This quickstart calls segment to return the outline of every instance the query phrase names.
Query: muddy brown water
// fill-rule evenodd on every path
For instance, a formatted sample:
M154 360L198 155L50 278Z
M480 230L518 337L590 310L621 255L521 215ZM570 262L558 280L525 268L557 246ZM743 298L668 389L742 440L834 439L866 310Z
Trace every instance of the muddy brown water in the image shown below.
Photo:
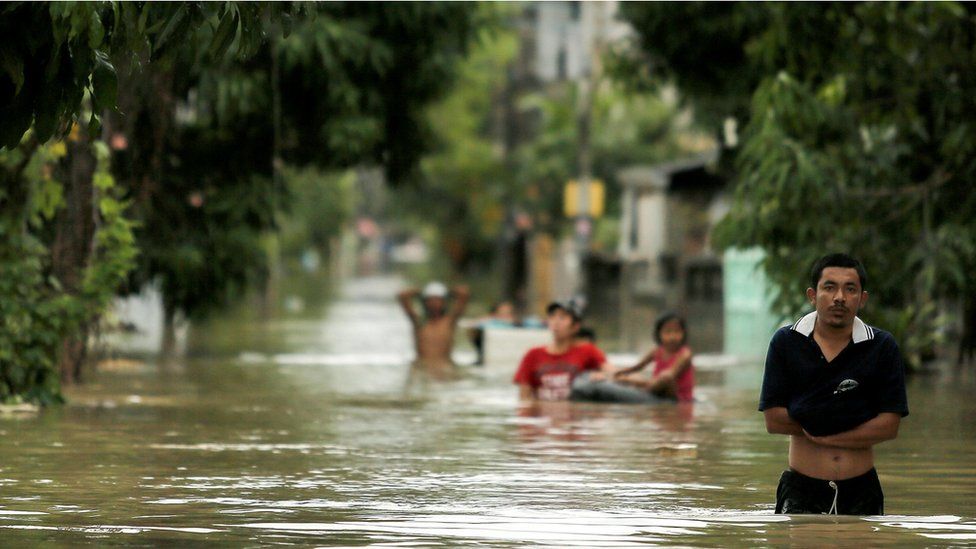
M786 438L766 434L756 406L760 365L739 365L735 377L756 382L699 387L699 402L687 407L561 403L533 408L520 407L507 377L471 369L455 380L437 380L410 373L408 330L389 295L397 284L391 279L352 280L322 313L268 321L225 319L194 335L189 354L168 368L122 359L101 370L89 384L70 391L68 405L36 415L0 415L0 547L57 547L468 546L683 546L688 547L825 546L976 546L976 413L972 382L951 382L945 375L912 379L909 388L911 415L903 422L900 438L877 448L877 463L887 500L884 517L786 517L772 515L774 486L786 459Z

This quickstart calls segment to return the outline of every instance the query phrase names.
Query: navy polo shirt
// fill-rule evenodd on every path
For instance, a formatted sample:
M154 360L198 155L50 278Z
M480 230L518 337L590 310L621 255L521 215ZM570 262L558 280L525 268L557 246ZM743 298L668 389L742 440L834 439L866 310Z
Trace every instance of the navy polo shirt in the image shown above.
M817 316L814 311L793 324L779 329L772 338L767 355L759 405L760 411L775 407L785 407L792 419L796 421L811 435L824 436L847 431L884 412L897 413L904 417L908 415L903 363L899 349L891 334L868 325L855 316L851 342L831 362L827 362L812 335Z

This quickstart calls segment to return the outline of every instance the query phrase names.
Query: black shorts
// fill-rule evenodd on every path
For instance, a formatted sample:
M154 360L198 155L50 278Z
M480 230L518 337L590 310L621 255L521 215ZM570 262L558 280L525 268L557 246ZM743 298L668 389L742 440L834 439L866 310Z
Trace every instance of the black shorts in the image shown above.
M785 470L781 476L777 490L775 513L780 514L824 514L859 515L883 515L884 497L876 470L872 469L858 477L837 481L830 481L813 478L791 470Z

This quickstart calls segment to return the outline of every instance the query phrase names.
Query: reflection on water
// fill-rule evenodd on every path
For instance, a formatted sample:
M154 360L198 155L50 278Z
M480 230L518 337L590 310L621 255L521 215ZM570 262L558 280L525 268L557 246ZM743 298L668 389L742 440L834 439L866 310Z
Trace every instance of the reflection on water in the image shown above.
M557 403L520 407L508 379L470 370L458 379L440 382L409 370L409 329L390 297L397 281L375 279L351 283L320 319L222 323L194 344L194 354L179 371L120 366L103 371L91 384L71 393L71 404L39 416L0 417L0 546L240 546L244 545L513 546L755 546L976 545L976 468L971 457L976 445L976 407L969 397L972 389L931 378L913 380L909 390L913 413L904 423L901 438L879 449L879 467L891 515L879 518L772 516L772 493L786 457L786 438L767 435L755 407L756 391L702 387L701 402L687 406L640 406Z

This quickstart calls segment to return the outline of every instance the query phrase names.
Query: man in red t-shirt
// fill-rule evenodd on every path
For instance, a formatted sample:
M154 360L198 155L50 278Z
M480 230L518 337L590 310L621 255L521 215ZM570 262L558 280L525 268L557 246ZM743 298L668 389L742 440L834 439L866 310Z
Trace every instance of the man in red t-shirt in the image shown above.
M572 301L556 301L547 306L547 324L553 339L549 345L534 348L528 351L522 360L513 380L520 388L520 398L524 400L565 400L569 398L574 378L585 371L603 372L591 374L591 379L613 375L614 369L607 361L603 352L591 343L576 343L575 336L580 327L582 312L578 304Z

